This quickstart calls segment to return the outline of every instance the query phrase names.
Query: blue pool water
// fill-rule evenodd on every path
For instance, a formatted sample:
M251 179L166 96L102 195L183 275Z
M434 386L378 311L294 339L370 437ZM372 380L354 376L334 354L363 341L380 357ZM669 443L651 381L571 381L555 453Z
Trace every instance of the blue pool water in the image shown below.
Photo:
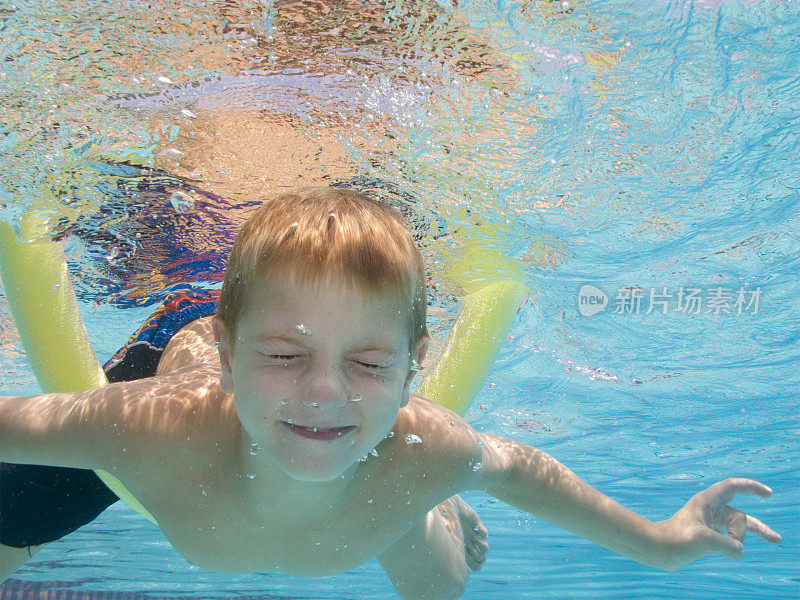
M100 358L109 356L150 312L164 287L187 280L217 282L234 231L255 202L230 181L258 187L250 164L241 176L169 162L177 126L205 136L202 114L258 112L264 120L296 123L311 139L333 130L362 185L411 204L419 222L429 222L424 255L440 280L468 241L490 247L513 259L500 266L534 290L468 418L473 426L543 448L614 499L654 520L667 518L693 494L728 475L755 477L774 488L772 499L737 498L736 506L757 515L785 537L775 548L750 535L741 563L711 555L673 574L642 567L479 494L467 494L490 530L491 552L485 568L471 578L464 598L800 598L800 426L800 337L797 274L800 270L800 9L794 2L472 2L458 4L388 4L377 31L359 31L352 13L305 37L282 22L298 2L244 5L242 14L221 16L205 5L176 11L172 20L133 1L125 14L105 3L1 3L0 94L3 98L0 218L12 223L45 190L61 218L53 228L65 241L89 334ZM156 528L119 503L83 529L47 547L15 576L37 590L67 589L210 597L239 596L335 599L392 597L392 588L376 561L333 578L305 579L276 574L223 576L191 566L175 552ZM3 394L35 393L36 387L0 296L0 388ZM134 156L142 163L190 176L191 182L102 165ZM454 310L445 283L432 315L435 336L441 338ZM169 198L177 190L196 199L189 211ZM295 159L309 169L325 161L325 154Z

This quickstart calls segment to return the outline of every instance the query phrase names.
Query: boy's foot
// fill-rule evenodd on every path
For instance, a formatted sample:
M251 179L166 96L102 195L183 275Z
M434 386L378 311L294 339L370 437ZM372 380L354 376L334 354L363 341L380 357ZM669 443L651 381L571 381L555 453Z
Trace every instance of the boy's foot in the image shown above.
M439 504L438 508L444 519L448 530L459 544L463 544L467 566L473 571L479 571L486 559L488 531L484 526L476 512L457 495Z

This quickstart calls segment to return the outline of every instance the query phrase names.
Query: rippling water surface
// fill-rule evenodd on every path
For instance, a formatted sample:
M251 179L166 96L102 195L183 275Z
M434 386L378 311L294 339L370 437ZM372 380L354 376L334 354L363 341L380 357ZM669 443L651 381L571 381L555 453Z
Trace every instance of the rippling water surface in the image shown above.
M745 559L737 564L712 555L677 573L662 573L630 562L479 494L469 494L491 531L492 551L485 569L470 579L466 598L790 598L800 596L798 401L800 395L797 279L800 245L800 129L800 12L794 2L704 0L692 2L312 2L126 2L0 2L0 219L13 224L30 208L51 212L52 236L64 242L90 335L101 358L114 352L171 286L187 281L217 284L236 230L267 189L326 182L365 190L403 207L423 247L437 296L431 312L434 336L442 339L466 281L513 276L534 290L469 417L475 427L542 447L611 496L652 519L665 519L694 493L728 474L757 477L775 489L769 502L743 497L737 503L785 535L779 547L748 537ZM377 562L331 579L311 580L278 575L222 576L189 566L151 525L117 504L94 523L44 550L16 576L39 587L206 596L250 595L299 598L382 598L393 593ZM4 298L0 297L0 381L4 394L35 392ZM593 315L591 297L607 303Z

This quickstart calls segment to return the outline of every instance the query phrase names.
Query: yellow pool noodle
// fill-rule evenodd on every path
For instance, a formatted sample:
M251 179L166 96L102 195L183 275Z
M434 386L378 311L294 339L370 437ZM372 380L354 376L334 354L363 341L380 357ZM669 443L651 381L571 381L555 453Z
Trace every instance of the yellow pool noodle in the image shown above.
M79 391L106 384L105 376L90 346L89 339L79 313L76 299L72 289L67 268L60 245L49 240L42 241L34 229L46 229L46 219L37 215L28 215L21 224L21 237L25 239L34 236L35 241L20 244L11 227L5 223L0 223L0 274L20 338L32 369L42 390L46 392L70 392Z
M419 395L463 415L479 391L495 360L521 305L528 296L528 289L523 285L514 281L506 280L488 284L465 296L454 324L445 343L444 349L438 360L415 391Z
M30 213L21 221L20 234L25 243L19 243L10 225L0 222L0 275L17 329L31 367L44 392L73 392L104 385L108 382L93 351L80 314L61 246L49 240L46 215ZM480 389L504 341L516 314L529 291L521 284L508 280L489 284L466 295L440 358L427 374L415 393L463 415ZM116 478L104 471L96 471L101 480L119 497L138 512L157 525L156 520Z
M49 240L46 214L29 213L20 222L20 237L27 242L19 243L13 230L7 223L0 223L0 274L7 299L29 363L43 392L75 392L105 385L107 380L93 350L78 308L61 245ZM154 523L156 519L127 490L118 479L103 471L95 471L101 480L119 497L138 512Z

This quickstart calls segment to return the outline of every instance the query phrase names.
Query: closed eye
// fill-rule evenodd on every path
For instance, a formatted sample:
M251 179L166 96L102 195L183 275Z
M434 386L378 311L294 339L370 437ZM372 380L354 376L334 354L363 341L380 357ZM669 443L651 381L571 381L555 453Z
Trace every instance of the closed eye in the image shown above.
M373 371L377 371L388 368L392 364L392 360L385 361L381 362L376 362L360 360L352 360L352 364L364 369Z
M297 359L299 355L279 354L272 354L267 356L268 360L284 363L290 362L295 359Z
M385 367L386 365L383 364L369 363L361 361L355 361L357 364L363 367L370 369L380 369Z

